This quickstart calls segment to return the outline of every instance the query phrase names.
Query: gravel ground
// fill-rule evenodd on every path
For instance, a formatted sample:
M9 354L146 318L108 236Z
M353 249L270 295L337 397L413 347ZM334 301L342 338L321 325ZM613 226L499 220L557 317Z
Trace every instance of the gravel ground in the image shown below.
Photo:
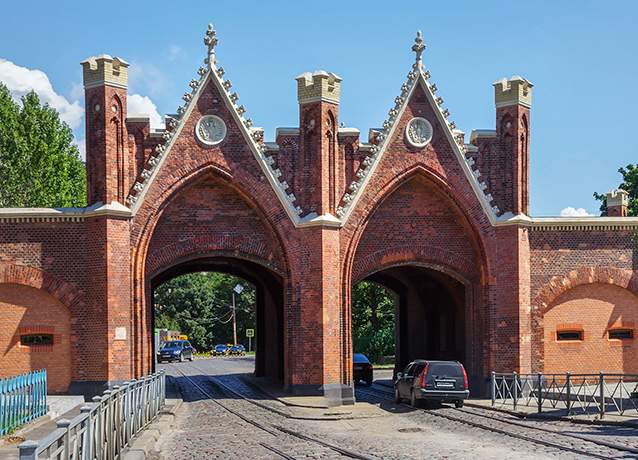
M386 415L379 417L350 420L315 421L290 419L233 396L214 383L213 378L250 398L258 399L269 407L288 414L288 409L277 401L264 400L264 395L244 383L239 376L252 371L254 360L250 358L215 358L187 363L164 365L169 375L175 376L185 401L177 415L175 430L158 441L158 458L185 459L242 457L262 459L279 458L345 458L342 454L328 447L284 433L272 427L282 427L368 457L381 459L460 458L502 459L583 458L583 456L496 433L439 417L423 411L397 405L384 399L382 393L361 389L357 394L358 401L365 400L380 407ZM561 432L574 432L603 437L607 440L635 445L638 434L625 428L580 426L562 422L541 422L546 426ZM208 397L190 381L182 376L180 371L186 374L213 398ZM592 452L607 456L609 451L602 447ZM538 432L530 428L528 435L539 437ZM440 409L451 414L459 415L452 409ZM624 455L615 458L638 458L638 456ZM573 447L579 447L579 441L574 441ZM244 420L227 409L248 419ZM522 433L527 428L516 428Z

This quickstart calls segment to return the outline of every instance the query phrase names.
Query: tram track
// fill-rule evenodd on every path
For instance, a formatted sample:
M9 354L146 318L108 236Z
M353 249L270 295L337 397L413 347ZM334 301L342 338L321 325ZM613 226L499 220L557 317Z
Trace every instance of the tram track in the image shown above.
M554 430L535 426L483 413L478 410L464 408L460 409L449 409L456 414L464 414L460 416L439 411L424 409L418 409L430 415L471 426L547 447L587 457L604 459L615 458L638 458L638 449L623 445L576 434L567 434ZM384 400L395 400L392 392L380 389L375 386L367 389L358 388L357 392L369 395ZM584 443L582 448L573 447L575 442ZM521 433L521 428L536 433ZM404 406L413 407L405 403L399 403ZM595 448L600 452L592 452ZM540 439L542 435L546 439ZM548 441L548 437L554 439Z
M307 435L303 433L274 424L266 422L260 422L252 418L247 417L237 410L222 402L213 394L201 385L191 376L186 374L180 367L188 367L199 372L200 370L194 366L186 366L174 367L175 371L188 381L195 388L210 401L235 416L258 429L266 432L276 437L283 435L287 435L302 441L312 443L339 454L341 457L363 460L371 460L374 458L335 445ZM207 376L206 381L219 389L220 396L224 396L224 393L232 395L235 399L239 399L265 410L283 417L281 412L267 406L259 403L234 390L224 383L212 376ZM290 460L295 460L294 455L290 455L286 453L279 448L275 448L267 443L259 442L261 446L282 458Z

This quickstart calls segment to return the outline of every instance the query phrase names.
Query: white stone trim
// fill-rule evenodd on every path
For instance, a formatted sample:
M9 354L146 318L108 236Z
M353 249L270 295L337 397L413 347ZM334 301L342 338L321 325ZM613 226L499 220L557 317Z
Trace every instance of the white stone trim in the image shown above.
M299 128L297 127L277 127L275 131L275 139L279 137L280 136L298 136L299 134Z
M398 122L402 117L417 85L423 89L439 123L445 134L460 165L491 224L494 225L497 221L498 208L490 203L486 195L490 197L483 183L479 183L480 172L472 169L473 162L466 159L464 147L462 151L454 131L456 127L454 123L447 120L450 111L442 108L443 98L436 97L427 81L430 76L429 72L423 70L419 64L415 64L408 75L408 80L402 87L401 95L396 98L394 108L389 111L389 118L385 121L381 130L370 130L371 134L378 132L377 138L382 137L376 150L372 147L373 154L362 161L362 165L357 173L358 179L351 183L343 197L337 213L342 219L342 225L346 223L355 208L386 150L390 142L394 137Z
M113 202L106 204L99 202L91 206L83 208L0 208L0 223L28 223L51 222L81 222L88 218L99 216L131 217L131 210L118 202Z
M132 205L133 216L139 210L148 190L171 151L175 141L181 134L185 125L185 121L189 119L205 86L209 83L214 84L255 158L272 187L285 210L295 226L299 226L302 209L294 204L296 200L294 194L286 192L289 187L287 183L281 181L281 170L273 168L273 159L267 156L268 146L263 142L263 129L253 128L251 119L244 117L246 110L243 106L236 105L239 98L236 92L231 92L232 83L228 80L223 80L224 70L218 66L214 55L209 45L209 57L205 62L206 66L199 69L200 80L191 80L189 85L193 92L184 94L185 106L178 108L179 119L175 119L173 130L161 133L166 142L156 147L156 154L150 158L139 178L132 188L139 193L135 195L130 194L128 200ZM213 32L211 26L208 33ZM322 225L321 221L314 225ZM307 225L313 225L309 220ZM258 144L257 139L262 139Z

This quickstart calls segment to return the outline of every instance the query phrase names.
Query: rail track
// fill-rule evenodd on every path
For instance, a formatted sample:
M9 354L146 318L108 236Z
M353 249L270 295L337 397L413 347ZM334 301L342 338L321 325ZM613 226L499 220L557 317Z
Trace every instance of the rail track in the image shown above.
M552 429L535 426L490 414L488 410L461 408L463 409L451 409L445 410L421 409L430 415L508 436L536 444L587 457L604 459L615 458L638 458L638 449L628 446L572 433L567 434ZM374 384L373 386L365 389L358 388L356 392L385 400L394 400L393 393ZM411 407L407 404L401 404Z
M274 436L287 435L302 441L315 444L331 451L342 457L364 460L371 460L374 458L326 442L296 431L271 423L258 421L253 418L246 417L242 413L219 400L219 396L227 396L230 394L235 399L240 399L255 406L279 415L283 415L281 412L274 410L266 405L256 402L234 390L213 376L207 376L206 381L217 389L218 394L215 395L197 382L190 376L183 372L183 370L175 365L174 370L187 380L201 393L212 402L228 412L260 430L264 431ZM263 442L258 442L261 446L280 457L290 460L295 460L295 457L286 453L280 449ZM195 366L186 366L199 371Z

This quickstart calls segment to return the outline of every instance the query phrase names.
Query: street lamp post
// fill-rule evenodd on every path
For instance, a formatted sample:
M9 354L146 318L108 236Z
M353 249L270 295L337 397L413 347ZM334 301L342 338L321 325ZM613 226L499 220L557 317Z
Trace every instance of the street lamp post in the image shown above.
M242 285L238 283L234 288L232 294L232 307L233 327L233 331L234 343L235 347L237 345L236 314L236 310L235 293L240 294L243 290L244 289Z

